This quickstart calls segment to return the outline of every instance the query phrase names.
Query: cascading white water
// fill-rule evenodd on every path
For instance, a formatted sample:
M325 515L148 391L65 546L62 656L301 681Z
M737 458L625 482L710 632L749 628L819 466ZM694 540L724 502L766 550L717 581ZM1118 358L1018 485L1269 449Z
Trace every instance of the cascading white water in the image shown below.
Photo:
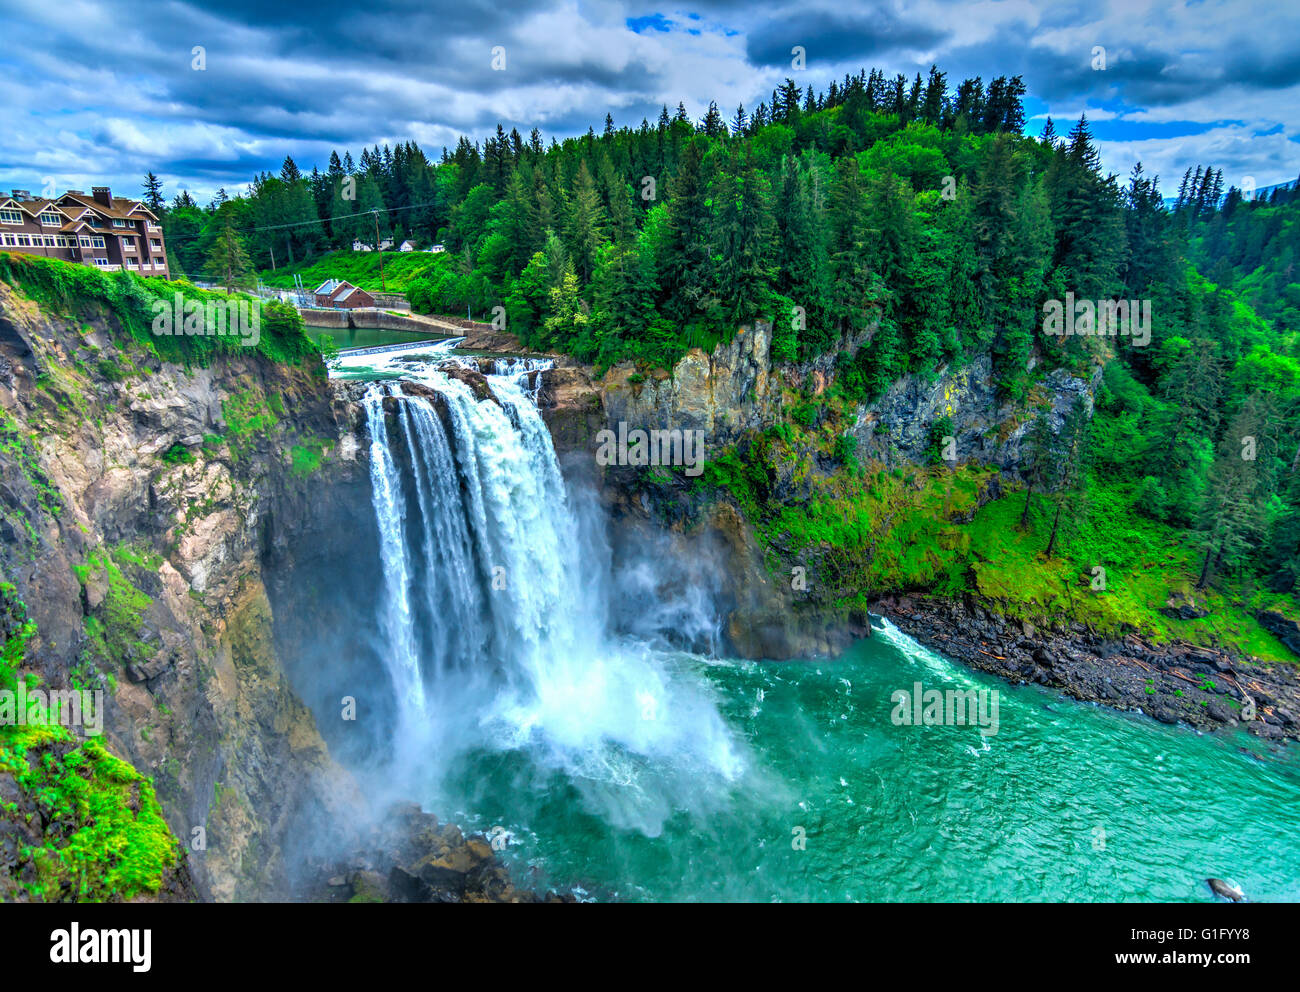
M411 579L402 526L405 515L405 501L400 478L389 448L381 395L373 390L364 398L371 438L371 472L373 497L379 529L385 588L385 609L381 619L389 648L385 655L402 717L424 706L424 689L416 646L414 619L410 599Z
M687 791L694 793L709 780L728 782L740 775L746 763L695 664L609 631L609 560L600 527L591 527L567 490L547 428L534 404L529 366L507 365L487 378L496 401L477 399L468 384L433 369L422 370L417 379L438 396L408 395L397 384L372 384L364 397L371 437L371 468L385 582L383 623L388 668L399 713L396 759L404 768L433 773L456 752L476 748L521 751L533 762L566 774L587 800L613 823L656 833Z

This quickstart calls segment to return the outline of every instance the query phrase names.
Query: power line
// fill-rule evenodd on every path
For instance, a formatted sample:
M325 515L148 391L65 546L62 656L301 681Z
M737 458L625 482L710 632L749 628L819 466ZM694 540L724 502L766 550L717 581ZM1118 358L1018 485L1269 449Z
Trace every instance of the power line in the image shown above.
M380 213L388 214L438 205L435 200L427 203L412 204L400 207L386 207L381 211L376 208L329 218L330 222L355 218ZM312 225L325 224L326 218L318 218L276 225L270 225L245 229L237 229L236 233L247 236L256 233ZM196 235L171 237L167 239L168 243L193 241L203 237L201 233ZM216 216L214 212L209 218Z

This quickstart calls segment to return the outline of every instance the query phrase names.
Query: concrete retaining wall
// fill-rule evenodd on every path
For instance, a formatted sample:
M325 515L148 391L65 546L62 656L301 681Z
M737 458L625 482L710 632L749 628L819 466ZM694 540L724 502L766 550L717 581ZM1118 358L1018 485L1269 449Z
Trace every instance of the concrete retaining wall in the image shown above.
M360 328L405 331L446 336L461 333L460 329L443 320L411 314L395 314L379 308L331 309L304 308L299 311L306 325L314 327L339 328Z

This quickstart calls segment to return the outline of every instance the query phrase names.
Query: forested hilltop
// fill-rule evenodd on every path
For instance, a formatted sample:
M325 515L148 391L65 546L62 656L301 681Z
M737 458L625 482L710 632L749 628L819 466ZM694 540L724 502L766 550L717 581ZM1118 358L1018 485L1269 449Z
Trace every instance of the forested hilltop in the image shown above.
M386 255L388 286L404 289L416 310L491 318L496 307L527 347L563 351L603 368L625 360L666 368L693 346L711 348L757 317L773 320L772 360L791 367L812 362L835 373L829 387L794 398L792 420L710 465L705 481L731 491L778 548L832 548L843 564L840 589L924 587L954 592L969 583L971 559L980 559L986 586L1013 597L1024 589L993 574L1030 568L1065 589L1033 591L1040 607L1072 597L1068 588L1098 562L1113 562L1112 592L1154 570L1161 580L1128 590L1147 613L1185 576L1189 592L1229 582L1238 611L1277 608L1300 576L1300 373L1294 332L1300 293L1294 270L1300 200L1294 187L1249 200L1210 165L1187 170L1172 208L1139 163L1125 180L1104 173L1085 118L1061 136L1050 119L1039 138L1025 137L1020 79L966 80L952 89L936 67L925 80L865 71L818 92L789 81L756 107L690 121L683 106L650 121L544 145L539 133L497 132L480 145L464 139L435 164L413 143L344 156L305 177L289 158L279 176L258 176L245 195L199 208L183 194L163 215L178 271L199 274L214 251L228 267L230 233L243 240L250 265L286 286L293 272L340 276L377 288L377 253L321 253L389 237L446 245L443 255ZM920 550L888 549L907 535L895 514L893 535L874 533L871 512L893 483L860 467L843 434L857 404L876 399L905 373L927 375L989 355L1001 396L1032 407L1049 370L1104 371L1093 418L1073 417L1056 436L1037 423L1030 429L1022 475L1031 485L1013 511L1004 499L980 511L963 543L932 529L911 535ZM1150 338L1047 333L1043 306L1070 300L1151 302ZM774 492L778 464L813 444L841 468L794 520ZM981 527L1014 546L981 550ZM944 473L938 432L932 480ZM1109 620L1129 623L1135 614L1116 607Z

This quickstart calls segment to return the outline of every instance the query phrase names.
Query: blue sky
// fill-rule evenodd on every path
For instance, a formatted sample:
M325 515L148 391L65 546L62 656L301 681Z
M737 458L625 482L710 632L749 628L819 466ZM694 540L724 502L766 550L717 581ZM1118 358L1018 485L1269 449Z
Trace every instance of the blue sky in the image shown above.
M327 164L329 152L414 139L434 157L464 134L480 139L501 124L561 137L600 127L606 113L632 127L681 101L697 119L714 99L729 118L739 102L751 109L787 76L818 88L866 65L911 75L936 61L953 83L967 76L1024 75L1031 132L1051 113L1062 132L1087 111L1108 168L1125 175L1137 159L1172 192L1187 165L1211 162L1235 185L1251 176L1259 187L1296 178L1300 166L1300 6L1223 2L1150 3L1013 0L875 2L848 4L835 0L700 0L682 8L657 3L458 0L455 4L420 0L320 0L309 7L283 7L258 0L227 0L198 4L175 0L0 0L4 35L24 40L0 50L0 119L7 137L0 152L0 188L85 188L103 183L135 196L145 170L161 175L168 197L185 187L203 202L219 187L242 190L255 171L277 170L286 152L305 170ZM806 69L791 69L791 48L806 49ZM505 69L493 70L493 48L505 51ZM1094 69L1098 46L1105 48L1106 68ZM195 68L195 46L202 47L204 69Z

